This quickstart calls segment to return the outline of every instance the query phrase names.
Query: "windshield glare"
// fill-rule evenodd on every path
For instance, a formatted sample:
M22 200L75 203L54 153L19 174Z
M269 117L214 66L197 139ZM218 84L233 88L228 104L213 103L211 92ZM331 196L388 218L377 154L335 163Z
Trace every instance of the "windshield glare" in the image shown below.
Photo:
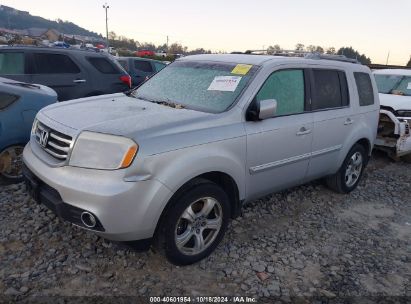
M394 94L407 96L411 96L411 76L399 75L391 75L379 74L375 74L375 77L379 93L390 94Z
M181 105L185 108L214 113L222 112L228 109L236 100L255 72L257 67L253 66L248 70L239 75L231 73L238 64L207 62L176 61L162 70L137 89L134 93L134 97L149 100L155 102L163 102Z

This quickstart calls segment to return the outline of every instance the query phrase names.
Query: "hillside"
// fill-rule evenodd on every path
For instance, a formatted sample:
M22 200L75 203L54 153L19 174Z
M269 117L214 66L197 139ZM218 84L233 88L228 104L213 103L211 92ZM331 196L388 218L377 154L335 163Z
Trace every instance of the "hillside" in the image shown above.
M29 12L21 11L15 9L4 5L0 5L0 28L15 29L42 28L50 29L54 29L62 33L94 37L102 37L98 34L87 30L71 22L59 20L55 21L50 20L37 16L32 16Z

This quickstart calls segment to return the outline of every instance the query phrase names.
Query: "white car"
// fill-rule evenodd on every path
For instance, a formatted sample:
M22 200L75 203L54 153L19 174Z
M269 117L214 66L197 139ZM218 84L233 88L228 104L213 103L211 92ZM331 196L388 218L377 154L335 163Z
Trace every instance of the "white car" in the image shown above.
M382 70L374 71L374 74L378 88L381 108L380 113L380 119L376 145L379 148L389 153L389 155L395 159L402 158L407 161L411 161L411 135L410 131L411 115L411 70L401 69L386 69Z

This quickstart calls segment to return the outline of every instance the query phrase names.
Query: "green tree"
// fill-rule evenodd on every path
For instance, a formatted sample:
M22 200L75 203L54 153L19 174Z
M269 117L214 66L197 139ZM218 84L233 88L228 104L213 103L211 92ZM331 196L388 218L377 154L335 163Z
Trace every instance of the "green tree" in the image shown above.
M68 43L72 45L76 45L77 43L76 38L75 40L74 34L72 38L68 40Z
M357 60L363 64L371 64L371 59L364 54L360 54L359 52L355 50L351 47L343 47L338 50L337 54L347 56L345 57L355 59Z
M327 47L326 54L335 55L336 53L336 49L333 47L329 47L328 49Z
M282 47L281 49L280 45L276 44L277 45L269 46L268 46L267 50L267 54L271 55L277 53L278 53L282 51Z
M304 46L305 48L304 44L298 43L297 45L296 43L295 50L298 51L304 51Z

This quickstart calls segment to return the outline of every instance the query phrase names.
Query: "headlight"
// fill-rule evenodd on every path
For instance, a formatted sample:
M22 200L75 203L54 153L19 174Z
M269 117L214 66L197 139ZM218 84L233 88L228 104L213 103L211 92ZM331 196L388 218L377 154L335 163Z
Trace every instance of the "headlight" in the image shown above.
M85 131L80 134L76 141L70 158L69 165L78 167L107 170L112 170L124 168L130 166L138 150L138 145L133 140L124 137L104 134Z
M396 111L398 116L403 117L411 117L411 110L400 110Z

